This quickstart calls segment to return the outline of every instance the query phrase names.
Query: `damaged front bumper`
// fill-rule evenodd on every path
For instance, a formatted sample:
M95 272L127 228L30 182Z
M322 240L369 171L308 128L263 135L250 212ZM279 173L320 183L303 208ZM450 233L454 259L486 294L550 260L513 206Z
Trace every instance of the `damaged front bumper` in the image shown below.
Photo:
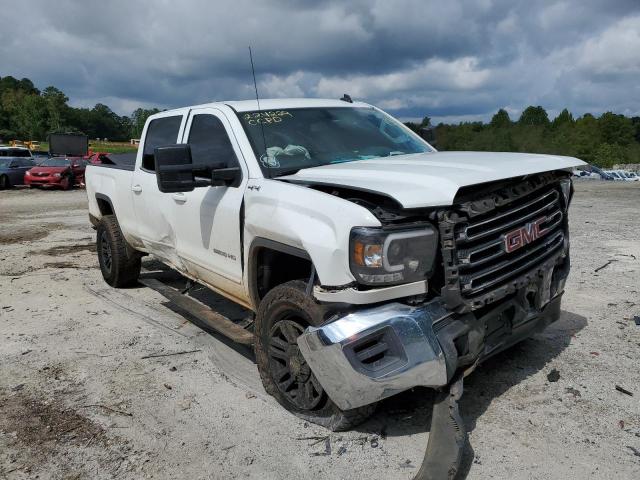
M439 387L447 385L459 369L471 369L481 361L543 329L560 316L561 293L548 300L543 306L532 304L524 293L514 295L481 312L458 314L447 309L444 302L438 298L419 307L396 303L355 311L319 327L310 327L297 339L300 350L320 383L331 399L344 411L373 403L416 386Z

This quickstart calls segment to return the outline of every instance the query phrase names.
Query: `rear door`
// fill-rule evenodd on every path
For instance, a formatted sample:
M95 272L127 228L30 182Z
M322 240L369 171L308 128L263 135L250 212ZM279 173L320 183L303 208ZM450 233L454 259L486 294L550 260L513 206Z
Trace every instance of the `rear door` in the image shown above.
M192 109L181 141L190 144L194 164L214 164L222 162L228 167L239 167L242 171L242 181L238 187L218 186L197 188L192 191L173 195L176 228L178 232L178 252L182 260L192 275L235 295L245 295L240 288L242 280L241 233L241 211L244 191L248 177L247 168L229 122L221 110L213 108Z
M131 191L137 224L138 235L149 252L180 269L184 269L180 262L176 252L177 236L172 220L173 204L172 194L160 192L157 185L153 153L156 147L179 143L185 117L184 113L173 111L161 115L148 123L144 133L144 145L139 149L131 185Z

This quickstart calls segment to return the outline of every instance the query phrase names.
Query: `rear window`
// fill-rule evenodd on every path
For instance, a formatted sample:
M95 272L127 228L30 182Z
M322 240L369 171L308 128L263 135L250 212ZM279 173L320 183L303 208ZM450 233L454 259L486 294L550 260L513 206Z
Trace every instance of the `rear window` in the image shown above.
M29 150L23 149L14 149L10 150L9 156L18 157L31 157L31 154Z
M30 151L26 149L4 148L0 150L0 157L31 157L31 155Z
M177 144L179 131L182 119L182 115L178 115L151 120L148 127L145 139L142 162L142 168L149 171L155 171L154 156L154 149L161 146Z

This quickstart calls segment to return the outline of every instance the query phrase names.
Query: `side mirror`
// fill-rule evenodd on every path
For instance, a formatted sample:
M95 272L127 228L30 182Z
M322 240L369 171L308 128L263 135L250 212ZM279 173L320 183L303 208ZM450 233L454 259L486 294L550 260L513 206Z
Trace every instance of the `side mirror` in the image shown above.
M241 169L238 167L226 167L223 166L219 167L213 167L211 173L211 186L222 186L239 187L241 180Z
M427 127L429 128L421 128L419 131L419 135L426 141L430 144L435 147L437 142L435 131L435 129L431 127Z
M186 192L191 191L195 188L195 178L192 161L190 145L186 144L176 144L167 146L158 147L154 149L154 159L155 169L158 187L161 192L166 193Z
M214 186L222 186L239 187L242 176L241 169L237 167L227 167L225 163L202 165L192 164L190 144L176 144L155 148L154 153L154 159L156 175L159 190L164 193L188 192L197 187Z

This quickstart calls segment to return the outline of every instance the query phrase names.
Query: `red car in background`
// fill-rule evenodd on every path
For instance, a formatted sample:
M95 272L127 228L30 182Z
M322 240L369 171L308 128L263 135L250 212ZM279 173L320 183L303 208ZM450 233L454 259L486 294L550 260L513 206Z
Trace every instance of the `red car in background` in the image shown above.
M69 190L75 185L83 186L85 170L88 161L80 157L73 157L69 158L61 157L51 157L43 161L40 165L28 170L25 174L24 181L25 185L43 187L56 187L65 190Z

